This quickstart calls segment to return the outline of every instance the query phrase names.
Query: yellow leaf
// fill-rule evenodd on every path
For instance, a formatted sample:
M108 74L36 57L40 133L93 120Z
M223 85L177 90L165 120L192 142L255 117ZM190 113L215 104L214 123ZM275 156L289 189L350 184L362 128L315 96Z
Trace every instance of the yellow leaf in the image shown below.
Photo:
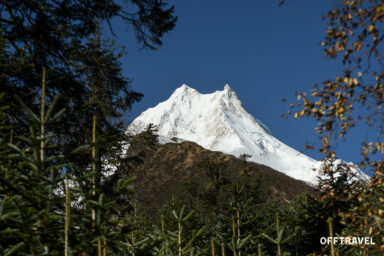
M372 23L369 27L369 32L372 32L374 29L375 27Z
M358 77L361 77L362 76L362 72L358 72Z

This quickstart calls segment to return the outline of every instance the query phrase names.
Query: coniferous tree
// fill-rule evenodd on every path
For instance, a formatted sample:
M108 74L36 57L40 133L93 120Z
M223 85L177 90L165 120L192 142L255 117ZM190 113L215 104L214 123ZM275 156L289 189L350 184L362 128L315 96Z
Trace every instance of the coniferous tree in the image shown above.
M63 156L59 154L57 155L50 153L61 145L54 143L54 135L41 133L41 127L52 122L61 116L63 111L58 112L54 115L53 110L58 98L56 98L44 116L39 117L20 101L20 103L31 118L30 134L23 136L16 136L12 143L7 143L8 150L4 152L8 163L1 162L1 170L8 173L0 178L0 194L2 209L2 230L6 231L1 233L1 248L4 254L16 249L32 255L39 255L45 253L56 253L63 250L63 236L58 237L54 234L60 234L63 229L63 197L61 193L62 176L61 171L65 163Z
M80 253L87 252L95 255L95 240L99 254L103 245L103 253L116 253L124 249L121 245L123 234L128 225L125 218L131 209L126 196L131 180L122 179L122 168L131 159L123 159L124 147L122 141L129 139L123 134L121 116L143 95L130 90L130 80L123 76L118 56L112 47L96 37L100 23L110 24L112 17L119 17L134 27L140 46L154 49L161 44L161 36L174 27L176 19L173 15L173 7L169 8L162 1L132 1L136 12L128 12L125 6L113 1L92 1L83 0L75 2L59 1L8 1L0 3L0 79L5 100L12 107L5 117L15 134L24 136L14 140L17 145L6 146L1 162L2 168L8 174L1 181L1 197L9 196L1 202L4 210L15 209L13 217L2 223L8 231L15 225L23 231L7 233L10 238L2 240L2 250L29 250L30 254L63 250L62 239L51 239L64 228L64 204L62 194L65 188L59 168L60 164L65 164L72 197L71 225L67 231L72 235L68 238L69 251ZM45 120L35 113L44 113L45 100L49 106L58 92L63 96L54 100L57 108L67 108L66 112L60 112L60 123L56 120ZM97 143L91 143L92 116L97 116ZM44 87L48 90L40 89L41 70L44 66L46 71ZM17 94L28 107L17 104L13 98ZM96 157L91 155L88 145L98 149ZM90 208L95 209L93 219L88 213ZM9 149L15 151L10 162ZM85 145L85 150L78 150L79 145ZM10 241L20 242L16 248ZM29 228L33 231L23 239ZM126 207L117 206L124 200ZM39 225L30 227L36 219ZM36 129L40 124L40 138ZM91 173L91 162L95 167ZM25 222L20 225L19 218ZM40 143L38 150L36 142Z
M129 26L133 27L140 46L154 49L162 44L161 37L175 26L174 7L168 7L164 2L155 0L147 1L132 1L128 3L119 3L115 1L94 1L82 0L73 2L63 1L37 1L33 0L26 3L22 1L4 1L0 3L0 32L1 36L0 51L0 78L6 102L14 109L9 116L16 134L24 134L28 128L29 118L13 99L14 95L19 95L23 102L28 102L32 111L37 112L39 108L40 78L42 68L47 67L47 84L46 99L47 103L51 102L57 93L63 95L57 103L58 108L67 108L59 124L51 124L51 130L55 132L61 141L67 141L61 151L66 155L80 145L89 143L90 136L83 135L90 134L93 114L97 115L99 142L105 144L100 148L99 158L106 158L116 154L121 148L119 143L123 136L123 126L122 117L143 95L130 89L130 81L122 72L119 60L120 54L111 44L105 43L101 36L95 37L103 26L108 27L112 18L120 18ZM89 156L80 155L70 160L86 167L90 160Z

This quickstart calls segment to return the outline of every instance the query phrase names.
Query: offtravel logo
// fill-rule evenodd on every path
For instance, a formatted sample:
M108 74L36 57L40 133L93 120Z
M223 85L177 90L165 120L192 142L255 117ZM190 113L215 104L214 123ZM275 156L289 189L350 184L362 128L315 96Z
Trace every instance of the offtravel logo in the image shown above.
M375 243L373 241L372 237L321 237L320 239L320 243L323 245L328 245L332 243L332 244L337 245L375 245Z

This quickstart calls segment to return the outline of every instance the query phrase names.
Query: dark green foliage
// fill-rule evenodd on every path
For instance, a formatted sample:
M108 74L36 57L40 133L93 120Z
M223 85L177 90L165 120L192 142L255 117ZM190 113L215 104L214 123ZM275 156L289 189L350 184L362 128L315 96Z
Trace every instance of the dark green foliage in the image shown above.
M0 176L0 253L5 254L12 252L22 252L26 255L61 255L64 250L64 225L65 219L64 200L64 170L69 177L72 202L69 232L69 251L76 254L85 252L96 256L99 242L110 256L125 252L125 234L132 229L127 222L127 215L131 212L129 202L124 208L116 202L121 194L125 195L129 194L129 186L133 179L119 179L111 184L108 175L100 179L94 194L92 190L92 173L89 168L81 169L70 161L68 157L60 154L60 148L64 145L56 143L57 137L50 129L50 124L61 117L65 111L56 112L54 108L59 97L55 97L43 121L36 114L21 102L25 111L29 115L31 123L28 135L13 138L11 143L7 143L6 139L11 137L12 131L7 124L7 114L5 106L0 108L1 121L0 126L0 146L2 150L0 166L1 172L6 174ZM70 154L75 155L87 151L85 147L79 147ZM96 216L95 220L91 219L90 208L95 209ZM44 157L41 156L41 141L44 141ZM46 133L41 135L40 129L43 122ZM109 163L110 168L119 168L118 164ZM105 174L104 163L99 170ZM105 182L111 186L106 190Z
M208 178L209 179L208 190L205 196L206 196L207 200L212 204L216 204L215 200L219 193L221 187L230 184L229 177L228 179L229 174L225 172L225 168L226 166L224 162L220 162L213 160L209 159L206 159L199 163L197 167L204 170L205 174ZM211 193L213 198L209 198Z
M120 17L134 28L140 47L154 49L161 44L161 36L174 27L173 7L169 8L161 1L149 0L130 0L129 11L116 1L14 1L0 2L0 82L6 107L0 107L0 255L62 255L64 251L65 208L63 175L64 170L70 181L71 207L69 222L69 251L74 255L99 255L99 249L109 255L210 255L211 241L218 245L224 244L226 255L253 255L261 248L263 255L276 255L276 241L282 251L295 255L305 255L321 251L319 237L328 236L325 220L329 217L334 217L335 232L353 233L354 225L340 224L337 217L340 212L352 212L353 206L360 205L345 192L349 185L349 175L333 177L332 172L322 188L322 201L309 193L289 201L281 195L290 188L296 196L298 183L282 177L271 169L246 162L250 155L243 154L236 160L213 153L194 159L190 154L203 151L190 143L175 146L180 149L153 169L145 163L148 155L160 156L156 128L151 124L146 132L133 139L122 133L121 115L143 96L130 89L130 80L122 75L118 50L113 48L113 43L103 40L100 34L101 28L113 18ZM134 174L146 178L141 169L136 169L140 163L152 173L144 184L158 188L148 201L142 200L140 191L133 193ZM47 100L49 107L45 120L39 120L41 69L47 67ZM169 188L177 197L157 212L165 198L161 191ZM92 117L97 117L96 142L92 142ZM130 153L123 157L124 149L122 141L131 143ZM45 145L45 156L42 162L40 156L42 139ZM41 124L47 125L45 134L40 134ZM273 190L280 199L271 201ZM180 163L188 163L188 169L182 169ZM91 153L93 146L97 150L94 158ZM95 219L92 218L91 210L95 211ZM54 98L59 93L63 94L61 98ZM277 228L276 213L280 224ZM177 171L170 168L179 165ZM15 100L16 93L21 100ZM163 171L164 177L157 175ZM66 108L65 112L56 110Z
M183 255L190 254L193 249L195 255L198 255L204 251L206 252L204 240L206 227L204 225L201 219L194 210L190 210L179 201L172 197L172 200L167 204L164 207L160 212L161 216L161 220L160 224L154 227L154 233L151 237L151 239L155 240L158 245L153 248L153 255L178 255L179 252Z
M105 0L97 1L82 0L78 1L39 1L35 0L27 1L12 0L0 2L0 81L5 100L12 108L9 118L15 130L15 134L25 134L28 129L29 118L14 100L14 95L18 95L34 112L38 112L40 91L41 71L44 66L47 70L47 103L51 102L57 93L63 95L57 103L58 109L67 108L59 123L52 123L51 130L57 135L59 140L65 143L61 150L63 154L67 155L80 145L89 144L92 119L92 115L97 115L98 123L97 130L99 141L104 146L99 148L99 158L104 159L110 155L117 155L120 149L120 143L124 138L121 132L124 128L121 118L125 112L131 108L133 103L141 99L142 95L130 89L130 80L122 74L119 49L113 48L113 43L104 41L100 34L102 27L110 28L111 19L120 18L135 30L140 46L154 49L161 44L161 37L175 26L176 19L173 14L173 7L168 7L164 2L155 0L122 2ZM70 159L84 169L89 162L89 156L79 154Z
M130 81L122 74L118 50L113 48L113 44L102 40L100 30L103 25L109 26L112 18L121 18L134 28L140 47L154 49L161 44L161 37L175 26L176 19L173 15L173 7L168 8L164 2L155 0L122 2L114 1L34 1L22 1L15 0L0 2L0 82L5 100L11 110L1 116L0 142L1 146L0 166L5 175L0 176L1 222L1 253L20 251L35 255L46 252L52 255L63 254L64 207L62 166L69 177L71 185L72 204L69 243L72 253L88 253L96 256L98 247L106 245L106 254L111 255L124 252L125 233L133 228L126 222L132 211L131 188L128 171L132 168L131 158L123 159L122 154L124 149L122 141L130 141L123 131L122 115L143 95L130 89ZM51 107L45 120L39 120L41 87L41 71L43 67L47 69L45 99ZM91 143L92 117L97 117L97 143ZM41 139L45 142L45 159L40 161ZM55 104L57 109L67 109L49 117ZM97 152L95 158L90 155L91 147L95 147ZM39 126L47 126L45 134L40 133ZM6 145L13 133L19 136ZM92 208L96 214L95 221L90 217ZM15 101L15 94L19 96L21 104ZM96 167L90 172L91 162ZM60 92L62 98L54 98Z
M117 159L108 164L98 163L98 172L102 174L97 184L95 193L92 193L93 172L88 168L83 169L59 153L56 135L50 131L50 126L63 112L54 110L53 105L48 109L45 122L47 135L42 138L39 134L41 122L33 111L24 106L26 113L30 116L31 126L29 136L15 136L12 143L8 143L12 131L5 114L10 110L5 107L0 107L0 147L2 151L0 166L2 171L8 171L8 175L0 176L0 249L2 254L14 254L23 253L27 255L62 255L64 250L64 224L63 165L72 185L70 189L72 198L69 234L69 250L74 256L83 253L97 256L99 243L107 255L160 255L190 255L210 255L211 241L218 245L224 244L226 255L253 255L261 248L263 255L276 255L276 241L280 241L281 255L306 255L321 251L319 238L328 235L323 212L332 213L325 204L310 194L304 194L292 201L262 201L259 196L259 187L251 186L246 182L249 178L247 173L244 178L232 179L229 173L223 172L224 165L219 162L202 165L207 169L206 185L202 187L193 182L186 186L186 193L196 193L200 199L197 203L189 201L185 194L176 196L158 212L151 213L157 218L154 222L140 212L140 201L136 203L130 187L135 178L125 179L120 170L124 165ZM156 135L150 132L141 138L144 148L156 146ZM71 153L71 157L90 154L89 147L81 147ZM41 138L45 141L46 157L42 163L39 156ZM96 219L92 221L90 209L95 209ZM148 227L147 221L155 223L154 227ZM105 174L112 169L117 171L111 175ZM279 216L279 227L277 227L275 215Z
M277 213L276 215L276 223L275 221L276 227L276 238L273 238L263 233L260 234L260 238L262 238L271 243L275 244L277 247L277 255L280 256L287 254L283 252L282 253L281 246L282 246L286 244L296 236L296 233L290 234L289 236L285 237L284 236L284 227L281 228L280 225L279 215Z
M6 175L0 175L0 181L1 227L0 239L1 243L0 248L4 254L13 248L34 255L38 255L49 252L52 255L57 255L62 248L62 238L55 235L63 232L63 197L61 191L63 191L63 180L61 170L64 165L64 157L59 154L49 154L61 145L54 143L54 134L40 136L39 132L41 122L48 124L55 119L59 118L63 112L58 112L54 115L53 110L57 97L51 106L48 110L45 120L41 120L28 108L24 106L25 111L30 116L31 122L29 134L25 136L18 136L14 139L17 143L9 143L5 146L11 149L5 151L8 162L2 160L0 168L2 172L6 172ZM40 151L40 144L43 140L47 150L45 157L41 160ZM11 132L7 134L10 136Z
M321 201L323 206L319 214L325 219L331 217L334 221L334 232L340 234L345 225L341 223L341 213L347 212L350 209L357 205L357 194L360 190L363 181L357 179L356 174L347 163L339 163L336 158L330 158L324 163L323 172L325 174L325 178L321 178L319 185L321 192Z
M293 204L293 208L295 213L290 221L287 221L286 225L293 225L297 228L296 232L296 236L292 242L292 248L296 251L312 252L313 251L320 251L321 245L319 242L321 237L325 235L328 231L325 222L324 216L321 215L322 208L325 207L316 198L306 192L305 194L300 195L297 199Z

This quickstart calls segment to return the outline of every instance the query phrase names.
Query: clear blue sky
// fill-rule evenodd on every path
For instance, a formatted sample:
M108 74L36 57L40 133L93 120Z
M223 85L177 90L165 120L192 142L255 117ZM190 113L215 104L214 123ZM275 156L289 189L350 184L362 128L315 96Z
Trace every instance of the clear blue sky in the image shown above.
M325 13L338 2L334 0L291 0L281 7L278 7L279 0L257 0L231 1L225 0L193 1L181 0L170 2L175 5L178 21L175 29L164 37L164 44L158 51L138 50L131 31L125 31L124 26L119 20L113 22L118 43L127 47L127 54L122 59L124 75L133 79L133 89L145 95L142 101L134 105L133 111L127 114L127 120L132 120L143 111L167 99L175 89L185 83L203 93L210 93L222 89L227 82L237 94L246 110L269 127L275 137L298 150L304 150L305 143L318 141L314 121L302 120L298 121L284 120L281 116L288 108L288 104L281 101L285 98L290 102L295 102L295 91L310 91L312 85L333 77L342 72L342 66L336 61L324 59L323 49L320 44L325 34L326 22L320 18ZM339 155L346 161L359 162L360 134L357 130L348 138L347 142L338 146ZM320 160L321 154L313 150L304 152L310 156Z

